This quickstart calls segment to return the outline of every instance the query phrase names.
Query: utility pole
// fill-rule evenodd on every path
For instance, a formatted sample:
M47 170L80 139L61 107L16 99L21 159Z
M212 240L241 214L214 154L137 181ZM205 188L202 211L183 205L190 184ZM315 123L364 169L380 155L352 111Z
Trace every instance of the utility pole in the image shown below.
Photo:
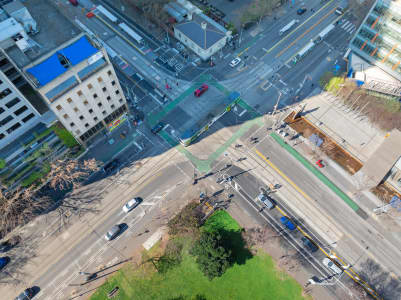
M238 46L240 47L242 40L243 27L241 24L240 37L239 35Z
M279 95L275 105L272 113L272 117L275 118L274 125L273 123L273 128L275 128L278 120L278 117L277 120L275 115L279 104L280 99L282 95L281 91L279 91Z

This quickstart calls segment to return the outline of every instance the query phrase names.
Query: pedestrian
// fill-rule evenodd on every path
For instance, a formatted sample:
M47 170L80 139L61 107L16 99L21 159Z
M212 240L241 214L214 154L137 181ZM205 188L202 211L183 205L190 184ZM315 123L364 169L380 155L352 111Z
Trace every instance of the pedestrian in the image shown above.
M178 88L179 83L178 80L176 83L176 84Z

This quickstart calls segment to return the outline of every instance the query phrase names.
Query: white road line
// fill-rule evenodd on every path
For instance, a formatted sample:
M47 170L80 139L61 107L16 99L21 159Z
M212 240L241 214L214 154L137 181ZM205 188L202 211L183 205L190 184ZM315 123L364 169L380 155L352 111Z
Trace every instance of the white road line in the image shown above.
M348 19L346 22L342 24L341 28L344 29L346 25L347 26L349 23Z

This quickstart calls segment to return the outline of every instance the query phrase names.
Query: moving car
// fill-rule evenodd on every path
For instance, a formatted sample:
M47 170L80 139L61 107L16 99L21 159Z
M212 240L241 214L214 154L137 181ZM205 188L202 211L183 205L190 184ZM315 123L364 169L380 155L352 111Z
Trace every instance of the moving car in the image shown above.
M34 297L34 292L32 288L28 288L24 290L20 295L15 298L15 300L28 300L32 299L33 295Z
M141 199L139 198L134 198L132 199L126 203L123 207L123 211L126 213L127 213L137 206L141 201Z
M11 244L7 241L0 243L0 253L2 253L6 252L11 248Z
M151 131L154 134L156 134L162 130L165 126L165 124L161 122L160 122L152 128Z
M118 168L119 164L119 160L117 159L115 159L113 160L105 165L104 164L103 171L106 173L110 173L114 171L114 170Z
M10 259L9 257L1 257L0 260L0 270L2 269L9 263Z
M109 241L113 239L120 233L121 229L119 225L115 225L106 233L105 238L108 242Z
M199 86L199 88L195 90L194 94L196 97L200 97L202 94L208 90L208 85L206 84L202 84L200 88Z
M280 222L287 228L292 231L293 230L297 227L292 223L288 217L284 216L283 215L280 219Z
M264 194L265 193L260 193L257 197L268 209L272 209L274 208L274 204L272 199Z
M314 252L316 252L318 250L318 246L310 239L308 237L304 236L303 238L302 236L302 240L301 238L303 244L307 247L309 251Z
M237 57L235 59L231 61L229 65L232 67L234 67L238 65L241 61L241 58Z
M322 262L325 266L333 271L337 274L341 274L343 271L342 269L337 263L326 257L327 258L324 258Z
M300 15L304 14L307 10L307 8L305 7L303 7L297 10L297 14Z

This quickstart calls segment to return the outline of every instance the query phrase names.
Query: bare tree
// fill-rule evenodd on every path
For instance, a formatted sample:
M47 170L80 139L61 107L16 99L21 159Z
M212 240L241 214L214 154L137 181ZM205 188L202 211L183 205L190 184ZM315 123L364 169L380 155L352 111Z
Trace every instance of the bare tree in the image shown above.
M98 162L94 159L87 160L81 161L70 159L64 160L58 160L54 162L50 165L51 169L47 177L49 180L49 184L51 188L61 190L65 190L71 188L75 188L80 187L85 178L86 178L93 172L97 171L99 168Z

